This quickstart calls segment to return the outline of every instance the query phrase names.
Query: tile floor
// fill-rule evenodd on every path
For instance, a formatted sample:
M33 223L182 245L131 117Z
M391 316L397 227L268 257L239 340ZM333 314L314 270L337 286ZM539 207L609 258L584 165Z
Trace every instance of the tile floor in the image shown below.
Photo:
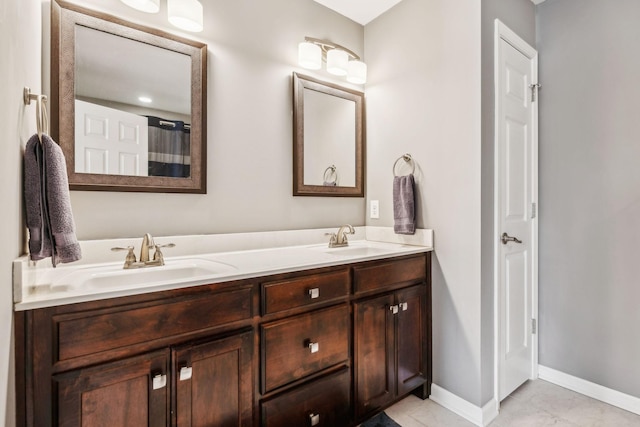
M489 427L542 427L546 426L569 427L640 427L640 416L590 398L542 380L536 380L527 382L502 402L499 416L491 423ZM386 410L386 413L403 427L473 427L473 424L430 400L423 400L411 395Z

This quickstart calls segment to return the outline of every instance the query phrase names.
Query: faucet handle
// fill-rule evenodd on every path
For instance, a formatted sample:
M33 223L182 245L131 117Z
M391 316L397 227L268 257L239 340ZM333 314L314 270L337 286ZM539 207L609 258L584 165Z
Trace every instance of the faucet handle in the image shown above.
M324 236L330 236L329 247L333 247L336 243L337 241L337 237L336 233L332 233L328 232L324 234L326 235Z
M164 265L164 257L162 251L161 253L161 248L171 248L177 246L173 243L167 243L169 244L158 245L154 245L155 251L153 258L154 261L160 261L160 265Z
M115 252L122 251L128 251L128 252L125 258L125 265L127 265L132 264L136 262L136 257L133 251L134 251L134 247L132 246L128 246L124 247L114 247L110 250Z

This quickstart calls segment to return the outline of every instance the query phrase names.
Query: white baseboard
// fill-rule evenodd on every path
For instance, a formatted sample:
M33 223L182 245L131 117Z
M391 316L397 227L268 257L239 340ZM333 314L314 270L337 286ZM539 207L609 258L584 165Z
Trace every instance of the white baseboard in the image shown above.
M541 379L582 394L628 411L640 415L640 398L635 397L585 380L553 369L545 366L539 365L539 378Z
M430 399L449 410L466 419L476 425L482 427L486 426L498 416L498 404L496 400L492 399L482 408L475 405L435 384L432 383Z

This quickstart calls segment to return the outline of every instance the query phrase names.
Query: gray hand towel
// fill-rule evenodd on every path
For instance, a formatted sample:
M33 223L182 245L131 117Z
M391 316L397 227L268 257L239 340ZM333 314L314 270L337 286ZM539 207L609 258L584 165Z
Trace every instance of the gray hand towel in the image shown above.
M405 176L394 177L393 188L394 227L395 234L415 234L415 209L414 178L413 173Z
M79 260L81 256L81 250L75 234L75 226L71 209L67 172L65 159L61 149L49 136L43 134L41 145L37 135L32 136L27 143L25 150L24 167L24 189L27 224L30 236L29 241L30 256L32 260L38 260L51 256L53 267L59 262L65 263Z

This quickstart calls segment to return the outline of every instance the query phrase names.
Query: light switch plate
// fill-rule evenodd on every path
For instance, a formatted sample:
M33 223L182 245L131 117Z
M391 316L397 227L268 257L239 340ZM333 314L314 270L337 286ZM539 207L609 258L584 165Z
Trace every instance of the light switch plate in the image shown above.
M375 219L379 219L379 201L377 200L371 200L370 205L370 218Z

